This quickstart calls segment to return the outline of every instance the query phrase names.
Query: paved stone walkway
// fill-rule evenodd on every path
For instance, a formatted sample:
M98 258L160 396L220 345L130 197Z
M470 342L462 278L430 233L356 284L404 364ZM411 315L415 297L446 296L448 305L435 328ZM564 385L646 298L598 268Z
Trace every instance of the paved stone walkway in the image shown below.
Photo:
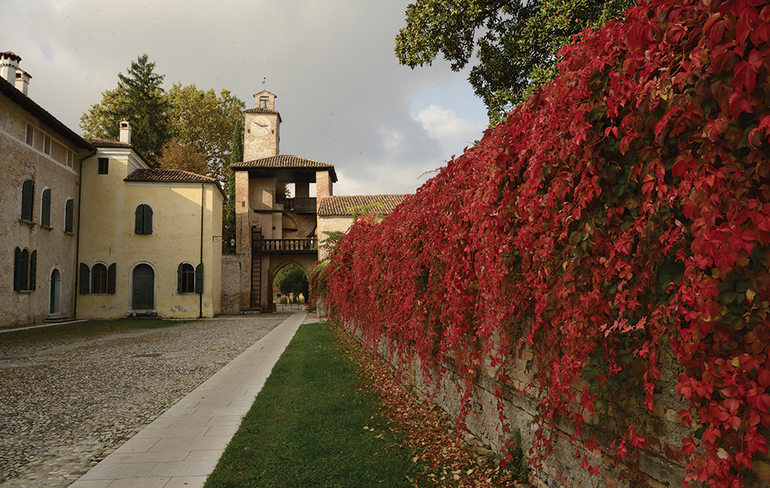
M242 417L246 414L278 359L305 318L305 313L295 313L276 328L214 375L74 483L70 488L178 488L199 488L203 486L229 441L238 429Z
M60 331L58 327L40 328L22 335L0 333L0 488L63 488L69 486L132 437L221 369L227 369L230 362L292 315L279 313L216 318L193 322L169 328L132 330L109 334L102 333L93 335ZM314 316L304 322L316 321Z

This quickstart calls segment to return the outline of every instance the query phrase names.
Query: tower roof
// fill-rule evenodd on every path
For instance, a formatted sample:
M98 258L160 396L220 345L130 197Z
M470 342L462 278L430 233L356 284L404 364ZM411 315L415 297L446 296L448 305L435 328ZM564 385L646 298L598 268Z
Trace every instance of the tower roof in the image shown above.
M333 165L292 155L279 155L275 156L237 163L230 166L233 171L254 170L301 170L305 169L318 171L319 170L328 170L333 182L337 181L336 173Z

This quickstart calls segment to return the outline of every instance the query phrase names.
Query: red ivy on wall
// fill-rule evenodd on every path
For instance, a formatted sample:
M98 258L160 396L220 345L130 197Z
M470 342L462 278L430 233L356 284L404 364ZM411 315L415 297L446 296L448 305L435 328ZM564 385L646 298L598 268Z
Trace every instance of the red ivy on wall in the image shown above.
M679 412L684 426L693 426L693 436L683 439L684 452L692 456L686 483L699 480L719 487L740 486L757 452L768 452L761 428L770 426L770 267L770 8L765 0L711 1L653 0L627 12L625 16L564 49L560 77L543 87L473 148L469 148L381 222L361 218L351 228L327 270L328 298L336 317L359 325L370 340L389 337L405 357L418 353L426 370L451 357L470 386L484 359L491 357L500 384L507 382L507 359L525 345L535 353L540 426L535 439L536 458L550 454L557 418L568 419L582 444L630 462L633 450L644 446L645 412L652 410L662 354L671 348L684 369L675 388L692 406ZM616 434L601 447L581 431L585 410L613 419Z

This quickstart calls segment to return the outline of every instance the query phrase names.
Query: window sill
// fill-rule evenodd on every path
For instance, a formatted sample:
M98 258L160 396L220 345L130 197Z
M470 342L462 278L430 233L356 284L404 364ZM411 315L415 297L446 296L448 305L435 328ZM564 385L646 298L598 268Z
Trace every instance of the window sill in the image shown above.
M34 292L36 290L17 290L15 291L19 294L30 294Z
M20 223L33 227L36 225L38 225L33 221L31 221L23 219L19 218L21 219L18 219Z
M71 231L66 231L65 229L64 234L70 236L74 236L75 234L75 233Z
M54 228L48 225L41 224L41 228L50 231Z

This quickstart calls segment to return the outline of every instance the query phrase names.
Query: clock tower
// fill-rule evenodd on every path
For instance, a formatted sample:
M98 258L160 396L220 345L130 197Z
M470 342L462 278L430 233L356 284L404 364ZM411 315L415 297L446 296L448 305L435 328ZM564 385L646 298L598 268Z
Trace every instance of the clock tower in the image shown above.
M280 128L281 118L279 113L275 109L275 94L264 90L254 95L256 108L245 110L244 145L244 161L250 161L279 155Z

